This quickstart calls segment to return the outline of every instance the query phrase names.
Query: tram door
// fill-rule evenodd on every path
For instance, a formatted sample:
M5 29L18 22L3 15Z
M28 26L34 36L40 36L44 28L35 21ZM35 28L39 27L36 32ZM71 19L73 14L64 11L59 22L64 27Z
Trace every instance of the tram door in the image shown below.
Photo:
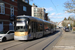
M32 22L32 30L33 36L35 39L36 35L37 26L36 22Z

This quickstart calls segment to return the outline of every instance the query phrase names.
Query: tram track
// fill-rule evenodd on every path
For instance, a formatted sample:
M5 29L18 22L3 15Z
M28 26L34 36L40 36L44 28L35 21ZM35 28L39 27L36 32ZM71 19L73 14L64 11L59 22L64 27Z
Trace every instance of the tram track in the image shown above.
M0 46L8 44L15 42L16 41L9 41L11 42L7 41L6 42L2 42L1 41Z
M17 46L21 46L19 45L24 46L22 45L27 46L25 45L29 44L31 45L29 45L22 50L26 50L27 48L31 48L30 47L35 45L39 43L44 41L45 40L49 38L50 37L45 37L47 38L44 37L40 39L37 39L37 40L30 42L26 42L25 44L25 42L18 44L5 48L3 49L6 50L12 50L13 48L17 49ZM31 44L32 42L34 44ZM50 35L49 34L49 36L50 36Z
M42 40L36 43L31 45L24 49L25 50L28 48L30 48L30 47L35 45L41 42L47 40L45 39Z
M45 38L44 40L37 43L32 45L33 46L30 46L24 49L24 50L28 50L27 49L37 45L39 43L39 45L41 43L45 41L50 38L49 36L46 40ZM60 34L50 42L47 44L48 45L44 47L46 48L50 43L51 43L58 38L61 34ZM51 38L52 38L53 37L51 37Z
M5 48L16 46L22 44L24 42L14 42L16 41L8 43L1 45L0 46L0 50L5 50Z
M18 42L22 42L24 41L19 41L11 40L13 41L8 40L10 41L2 42L1 41L0 46L5 45L12 43ZM43 38L44 38L44 37L43 36Z
M25 42L18 44L5 48L4 49L4 50L8 50L10 48L15 47L19 45L25 45L23 44L30 43L34 43L25 48L26 49L39 43L47 39L48 38L50 37L46 37L46 38L37 39L37 40L31 42L27 42L25 43ZM35 43L35 41L36 41L36 42Z
M20 43L24 41L17 41L17 40L13 40L13 41L6 41L6 42L2 42L0 43L0 46L4 45L11 44L11 43ZM25 42L25 41L24 42Z
M22 44L24 43L22 42L23 43L19 43L9 47L4 48L3 50L5 50L12 47Z

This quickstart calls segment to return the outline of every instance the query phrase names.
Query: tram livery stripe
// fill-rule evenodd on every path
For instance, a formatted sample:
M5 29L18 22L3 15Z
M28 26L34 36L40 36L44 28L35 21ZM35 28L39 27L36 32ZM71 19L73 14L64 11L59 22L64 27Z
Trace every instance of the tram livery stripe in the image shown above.
M15 32L15 36L24 36L28 35L28 32Z

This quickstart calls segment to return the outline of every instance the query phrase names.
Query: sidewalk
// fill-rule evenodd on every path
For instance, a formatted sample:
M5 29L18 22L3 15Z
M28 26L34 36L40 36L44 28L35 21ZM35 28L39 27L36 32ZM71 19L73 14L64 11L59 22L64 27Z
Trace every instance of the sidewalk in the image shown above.
M54 45L52 50L75 50L75 32L70 31L72 32L66 32L62 31L64 32L61 34L63 34L61 39L59 41L55 46Z

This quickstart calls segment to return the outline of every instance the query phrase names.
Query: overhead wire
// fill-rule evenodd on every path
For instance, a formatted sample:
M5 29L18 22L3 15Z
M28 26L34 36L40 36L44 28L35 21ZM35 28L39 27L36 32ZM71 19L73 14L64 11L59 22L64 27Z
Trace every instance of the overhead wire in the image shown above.
M55 8L58 13L57 9L52 0L51 1Z

